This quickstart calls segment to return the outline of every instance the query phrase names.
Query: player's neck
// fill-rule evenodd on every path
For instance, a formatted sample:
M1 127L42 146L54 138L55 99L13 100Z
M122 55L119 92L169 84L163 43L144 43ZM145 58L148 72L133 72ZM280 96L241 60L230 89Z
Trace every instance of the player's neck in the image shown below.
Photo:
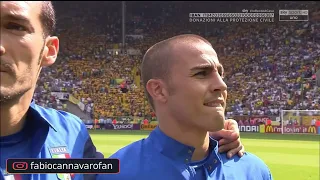
M207 157L210 152L208 151L210 150L209 147L210 140L209 138L209 134L208 132L203 140L202 138L202 142L198 145L200 146L194 147L196 148L194 152L192 157L192 161L198 161L202 160L206 157Z
M192 161L198 161L203 159L208 155L209 151L209 143L210 141L208 132L201 130L197 130L196 128L192 127L182 127L181 124L174 123L174 120L171 121L169 120L165 122L161 122L160 118L159 120L159 127L163 133L181 143L195 148L195 150L192 157ZM171 123L166 123L169 122Z
M16 133L20 131L23 127L26 113L30 105L31 99L27 97L26 98L27 92L26 94L18 99L11 100L6 102L1 102L0 105L0 124L1 122L0 131L0 136L8 136Z

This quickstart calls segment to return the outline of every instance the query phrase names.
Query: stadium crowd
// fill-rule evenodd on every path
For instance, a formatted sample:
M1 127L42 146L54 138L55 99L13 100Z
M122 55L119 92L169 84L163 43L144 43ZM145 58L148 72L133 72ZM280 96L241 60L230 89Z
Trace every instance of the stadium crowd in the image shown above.
M202 35L212 43L225 70L225 81L228 87L227 115L269 115L278 116L281 109L297 109L320 110L320 88L315 85L315 72L320 69L320 45L319 20L315 18L304 22L283 22L248 24L231 23L193 24L187 22L184 12L191 12L192 5L187 6L179 3L174 5L165 3L160 4L146 3L138 8L130 3L127 5L126 26L127 35L126 44L121 44L121 4L114 2L95 2L99 4L87 2L76 3L58 2L56 6L58 18L58 27L57 34L60 39L61 48L57 62L52 66L42 71L34 97L37 103L46 106L65 110L69 108L51 92L66 92L84 104L83 110L93 119L105 119L120 116L130 116L147 117L151 120L155 116L145 98L139 72L139 65L146 50L153 44L159 41L178 34L191 33ZM123 46L135 50L133 54L122 50ZM67 100L69 95L62 98Z

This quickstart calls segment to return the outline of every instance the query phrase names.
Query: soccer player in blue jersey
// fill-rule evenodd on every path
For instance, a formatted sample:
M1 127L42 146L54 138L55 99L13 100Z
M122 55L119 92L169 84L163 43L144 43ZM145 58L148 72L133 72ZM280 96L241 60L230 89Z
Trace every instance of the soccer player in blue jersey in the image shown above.
M234 155L230 160L225 153L218 153L218 141L210 137L208 132L215 132L224 128L227 93L227 87L223 79L224 70L211 44L200 36L188 34L174 37L160 42L151 47L144 56L141 68L143 81L149 101L156 113L159 125L147 138L133 143L121 149L110 157L120 159L120 174L104 176L99 174L98 179L119 180L207 180L271 180L272 176L266 164L255 155L248 153L241 157Z
M6 172L6 160L9 158L53 158L58 152L60 156L75 158L103 158L103 155L96 150L85 126L79 118L69 113L46 108L36 105L32 99L38 77L41 69L54 63L57 57L59 49L59 42L58 38L52 35L55 25L55 20L54 11L51 2L41 1L35 1L31 2L23 1L1 1L1 5L0 9L1 15L1 40L0 59L1 63L0 110L1 133L0 142L0 179L14 179L18 180L29 179L57 179L62 175L52 174L11 175ZM66 174L61 176L67 179L71 177L74 179L95 179L95 175Z

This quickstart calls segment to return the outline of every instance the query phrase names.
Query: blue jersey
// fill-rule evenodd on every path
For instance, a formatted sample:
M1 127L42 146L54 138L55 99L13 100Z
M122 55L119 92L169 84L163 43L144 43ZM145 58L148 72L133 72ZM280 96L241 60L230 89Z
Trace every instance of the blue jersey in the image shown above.
M192 156L195 149L192 147L182 144L167 136L157 127L149 136L148 138L135 142L121 149L110 157L120 159L120 173L116 174L98 175L96 179L101 180L107 179L110 180L190 180L272 180L272 176L269 169L263 161L256 156L250 153L247 153L242 157L235 156L230 159L228 159L225 153L218 153L218 142L215 140L210 138L210 142L209 155L201 161L195 162L191 161Z
M32 180L39 179L43 180L72 179L77 180L84 179L95 179L95 175L69 174L43 174L21 175L11 175L6 173L6 160L9 158L103 158L103 155L96 150L85 126L79 118L69 113L62 111L58 111L50 108L48 109L36 105L33 100L27 112L25 125L21 131L15 134L9 136L1 137L0 146L0 153L1 151L0 160L1 172L0 179L23 180Z

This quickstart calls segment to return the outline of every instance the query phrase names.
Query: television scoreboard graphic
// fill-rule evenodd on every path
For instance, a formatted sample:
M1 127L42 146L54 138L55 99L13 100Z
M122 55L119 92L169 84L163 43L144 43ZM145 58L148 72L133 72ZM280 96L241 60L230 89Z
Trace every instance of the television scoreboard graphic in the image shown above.
M246 11L248 10L244 10L240 13L189 13L189 22L228 22L235 23L233 22L240 23L245 23L243 22L249 23L270 22L274 22L274 14L273 10L265 12L256 12L254 13Z
M279 21L308 21L309 19L309 11L307 10L279 10Z
M242 12L228 13L189 13L189 22L202 23L211 22L215 22L220 23L218 22L237 23L272 23L276 21L277 21L276 13L275 12L277 11L271 10L249 10L243 9ZM309 11L307 10L279 10L279 21L308 21L309 19Z

